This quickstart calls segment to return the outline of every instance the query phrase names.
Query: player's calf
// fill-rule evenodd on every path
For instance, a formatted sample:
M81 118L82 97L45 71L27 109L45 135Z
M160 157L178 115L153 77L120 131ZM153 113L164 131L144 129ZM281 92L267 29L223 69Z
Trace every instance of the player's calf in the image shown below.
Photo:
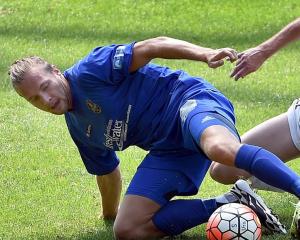
M211 165L209 172L212 179L220 183L225 184L234 184L237 180L242 179L246 179L251 176L250 175L249 173L241 169L235 168L237 167L226 166L226 165L215 162L214 161Z

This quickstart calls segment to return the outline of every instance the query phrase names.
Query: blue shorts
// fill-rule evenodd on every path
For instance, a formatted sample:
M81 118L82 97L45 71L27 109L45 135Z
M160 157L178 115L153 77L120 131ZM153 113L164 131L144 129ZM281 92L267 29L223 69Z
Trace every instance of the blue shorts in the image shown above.
M214 112L200 112L189 115L186 121L186 123L182 124L182 130L183 128L182 135L183 135L184 147L193 151L197 151L201 152L203 151L199 148L200 140L201 136L205 129L211 126L217 125L222 126L226 128L236 137L238 141L240 141L240 137L235 127L234 123L229 120L222 115L218 113Z
M152 149L140 165L128 189L127 194L132 194L146 197L162 205L169 201L173 196L188 195L192 195L196 194L209 168L211 161L199 147L200 139L203 132L206 128L215 125L220 125L226 127L239 141L239 135L235 127L234 109L226 97L217 91L201 91L194 96L196 98L187 100L180 108L180 116L178 120L178 126L180 126L180 130L174 130L163 143L162 141Z
M234 124L232 123L221 115L213 112L201 112L188 117L187 121L183 124L182 139L183 145L177 148L164 150L151 150L139 166L144 168L161 169L177 171L188 177L194 184L196 188L199 188L209 168L211 161L200 148L199 145L201 135L206 128L215 125L220 125L225 127L239 140L239 136L235 129Z
M190 180L183 174L177 171L167 170L162 169L142 168L140 166L135 174L127 190L126 194L142 196L150 199L162 206L175 196L186 196L195 195L198 190Z
M240 139L239 135L235 127L235 122L234 109L231 103L223 94L218 91L210 90L196 92L198 93L192 98L188 99L180 108L180 116L182 136L184 144L184 148L190 149L194 151L198 151L200 149L198 147L200 140L201 135L205 129L211 126L215 125L219 125L223 126L229 130L239 141Z

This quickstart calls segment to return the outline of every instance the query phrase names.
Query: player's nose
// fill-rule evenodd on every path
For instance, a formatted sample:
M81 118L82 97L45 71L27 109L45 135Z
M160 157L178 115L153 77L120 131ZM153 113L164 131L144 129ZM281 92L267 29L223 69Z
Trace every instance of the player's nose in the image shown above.
M41 93L40 94L40 98L44 106L50 107L51 103L51 97L45 92Z

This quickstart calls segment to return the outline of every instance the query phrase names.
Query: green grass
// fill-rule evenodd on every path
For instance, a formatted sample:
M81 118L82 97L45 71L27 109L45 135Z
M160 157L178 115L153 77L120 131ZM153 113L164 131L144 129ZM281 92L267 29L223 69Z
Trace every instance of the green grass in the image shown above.
M8 81L7 70L9 66L15 59L30 55L39 55L54 63L63 70L82 57L94 46L112 43L123 43L163 35L179 38L212 48L231 47L241 50L255 45L273 34L290 21L300 15L300 7L298 0L260 1L236 0L228 1L218 0L202 1L174 0L162 1L158 0L138 1L129 0L119 1L85 1L73 0L31 1L1 0L0 5L0 201L1 205L0 218L0 239L112 239L112 222L105 222L99 218L101 206L94 177L87 174L66 129L63 117L56 117L34 109L12 91ZM297 97L300 89L298 60L300 43L295 43L272 58L260 71L237 83L228 78L233 65L227 63L223 68L211 70L204 64L187 61L156 60L156 62L178 69L183 69L194 75L199 75L209 80L225 93L235 104L238 130L242 133L259 123L286 110L293 99ZM279 214L286 225L290 225L293 208L291 202L296 202L295 198L287 194L260 192L266 200ZM146 153L133 147L119 154L122 161L121 166L125 190L137 166ZM230 187L217 184L207 176L197 197L211 197L226 191ZM204 239L204 227L200 226L183 234L182 239ZM264 236L264 239L289 239L289 236ZM299 166L295 160L290 166L299 173Z

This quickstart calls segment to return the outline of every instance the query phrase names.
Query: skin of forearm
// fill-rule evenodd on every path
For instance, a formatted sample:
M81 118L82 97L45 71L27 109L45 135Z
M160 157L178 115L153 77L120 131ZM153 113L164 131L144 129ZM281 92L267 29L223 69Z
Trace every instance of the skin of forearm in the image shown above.
M119 205L120 200L120 196L122 187L122 183L121 176L119 169L115 169L111 174L100 176L96 176L96 178L99 190L101 195L102 205L102 214L105 219L113 219L116 217Z
M264 52L267 58L271 56L279 50L291 42L292 42L300 38L300 18L299 18L289 24L285 27L279 32L271 38L268 40L259 45L259 49Z
M159 37L147 40L141 43L142 46L144 43L149 54L148 55L150 59L158 58L173 59L184 59L195 60L205 62L207 62L207 55L212 49L203 47L184 41L167 37Z

